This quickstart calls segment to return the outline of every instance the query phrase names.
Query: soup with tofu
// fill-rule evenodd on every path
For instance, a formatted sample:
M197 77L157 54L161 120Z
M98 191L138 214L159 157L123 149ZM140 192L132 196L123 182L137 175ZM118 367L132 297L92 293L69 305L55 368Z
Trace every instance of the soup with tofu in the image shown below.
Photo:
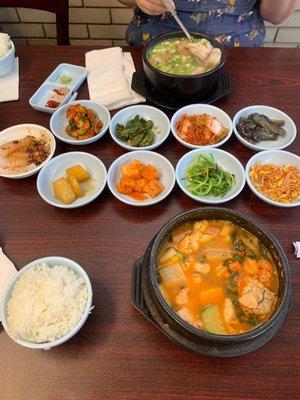
M153 46L149 51L147 55L147 58L151 65L163 72L176 75L191 75L202 74L215 68L220 64L221 58L221 50L218 48L214 48L210 42L206 39L198 39L194 38L192 43L186 38L171 38L162 41Z
M278 277L275 265L270 254L257 237L246 230L228 221L222 220L202 220L196 222L183 225L175 230L161 248L158 255L157 264L157 275L161 292L165 300L177 315L191 325L201 330L220 335L239 334L245 333L255 328L269 320L274 312L277 301L278 289Z

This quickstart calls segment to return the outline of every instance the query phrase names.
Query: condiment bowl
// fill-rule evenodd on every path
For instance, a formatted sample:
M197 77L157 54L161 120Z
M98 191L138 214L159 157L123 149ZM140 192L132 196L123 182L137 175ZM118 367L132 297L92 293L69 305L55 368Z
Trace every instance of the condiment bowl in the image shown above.
M138 150L127 153L119 157L113 162L108 171L108 187L113 195L122 202L132 206L149 206L158 203L167 197L173 189L175 182L175 173L172 164L163 156L155 152L143 150ZM121 172L120 167L125 164L126 164L134 160L138 160L144 164L153 164L157 169L159 173L159 180L165 186L164 190L155 197L148 200L140 201L135 200L128 196L118 192L116 187L121 178Z
M296 138L297 130L295 123L293 121L287 114L280 110L272 107L261 105L255 105L248 107L244 108L235 115L233 119L233 128L235 135L239 141L247 147L253 150L258 151L273 149L274 150L278 150L283 149L290 145ZM251 143L245 139L241 136L237 129L237 125L241 117L246 117L253 113L263 114L269 118L272 119L284 120L285 124L283 127L286 131L286 135L284 137L280 137L276 140L272 141L261 141L255 144Z
M105 106L99 104L88 100L79 100L70 102L60 107L55 111L50 120L50 128L53 133L57 138L66 143L76 145L84 145L92 143L100 139L104 135L107 130L109 126L110 120L110 114L108 110ZM95 111L99 119L103 122L103 126L98 134L88 139L81 140L73 138L65 132L66 126L68 125L68 121L66 118L66 114L67 110L70 106L76 104L80 104L85 107L91 109Z
M256 189L251 180L249 174L253 166L258 163L261 164L274 164L282 166L296 166L300 171L300 157L292 153L286 151L278 150L267 150L256 154L251 158L249 160L246 166L246 175L247 183L252 192L259 198L265 202L271 205L280 207L289 208L293 207L300 206L300 197L299 195L297 201L290 203L282 203L272 200Z
M171 120L171 130L174 136L180 143L188 148L193 149L208 147L213 148L222 146L226 142L227 142L232 134L233 127L232 122L229 116L221 109L211 105L205 104L192 104L181 108L174 114ZM223 140L215 144L203 146L201 145L195 145L187 142L180 137L177 131L176 126L178 122L185 114L192 115L196 115L207 114L216 118L222 125L224 127L228 129L228 133Z
M176 168L176 179L179 186L186 195L195 200L207 204L219 204L224 203L233 199L243 190L246 181L244 168L238 159L229 153L220 149L208 148L201 149L195 149L185 154L178 162ZM210 195L204 196L197 196L193 194L187 189L185 181L186 170L199 154L211 154L218 165L226 171L235 175L235 182L232 188L222 197L214 197Z
M6 54L2 57L0 57L0 77L5 76L11 73L14 67L15 63L15 47L13 42L11 40L11 48L7 54Z
M127 150L137 150L141 149L148 150L152 150L159 146L166 140L169 135L170 131L170 123L169 119L165 113L159 109L151 106L145 105L135 105L133 106L127 107L121 110L114 115L111 121L109 128L110 134L112 138L116 143L122 147ZM139 147L131 146L127 144L123 141L118 138L116 134L116 128L117 124L121 124L125 125L128 121L135 117L137 115L147 120L152 120L154 124L155 137L154 141L151 145L143 147Z
M40 195L47 203L56 207L67 209L72 209L84 206L96 199L102 192L106 184L107 174L106 169L102 161L94 155L84 152L68 152L60 155L56 157L44 168L40 172L37 179L37 189ZM52 184L56 180L62 177L66 177L66 169L70 167L78 164L82 165L89 173L91 177L90 184L88 187L84 197L78 198L71 204L66 204L59 200L54 196Z
M7 334L17 343L27 348L49 350L53 347L60 345L66 342L74 336L79 331L86 321L92 309L92 288L90 280L86 272L79 264L72 260L64 257L56 256L50 256L38 259L31 262L22 268L10 281L5 291L1 305L2 323ZM15 284L22 274L26 271L41 263L45 263L52 267L62 265L74 270L79 276L83 278L87 288L88 293L88 297L84 312L79 320L73 328L68 333L54 341L42 343L35 343L14 337L10 334L8 321L7 318L7 305L12 295L12 292Z
M34 168L24 172L13 173L9 173L9 171L5 171L4 169L0 168L0 176L5 178L18 179L26 178L35 174L39 171L50 161L54 154L56 147L56 142L54 137L52 133L47 129L42 126L34 124L22 124L18 125L12 126L0 132L0 147L3 145L13 141L20 140L28 135L33 136L37 138L40 136L41 132L45 134L49 142L50 147L50 151L48 156L42 163L38 165Z

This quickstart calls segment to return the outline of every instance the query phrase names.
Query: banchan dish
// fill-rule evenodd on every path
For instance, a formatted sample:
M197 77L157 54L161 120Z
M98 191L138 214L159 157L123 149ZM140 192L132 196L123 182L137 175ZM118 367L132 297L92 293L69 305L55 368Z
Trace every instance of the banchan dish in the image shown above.
M230 357L242 355L258 349L271 339L277 332L281 326L292 303L290 276L288 261L280 245L274 236L257 222L240 214L224 208L216 208L212 207L192 210L178 215L165 224L151 242L143 258L137 261L133 270L133 286L132 295L133 305L172 340L182 347L200 354L216 357ZM275 310L268 321L246 333L230 335L213 334L196 328L182 320L169 306L162 295L157 281L157 257L162 246L174 229L184 224L197 221L212 220L227 220L245 229L257 237L270 253L277 270L278 278L278 296Z
M148 54L155 45L165 40L173 38L180 38L184 37L184 32L174 32L157 36L148 42L143 51L142 57L143 67L148 81L160 92L176 94L182 96L189 96L197 94L204 98L210 95L215 90L226 60L226 53L224 47L214 39L204 35L196 33L191 33L192 36L197 39L205 39L209 41L214 48L220 49L222 54L220 64L215 68L208 72L192 75L176 75L160 71L151 64L148 59Z

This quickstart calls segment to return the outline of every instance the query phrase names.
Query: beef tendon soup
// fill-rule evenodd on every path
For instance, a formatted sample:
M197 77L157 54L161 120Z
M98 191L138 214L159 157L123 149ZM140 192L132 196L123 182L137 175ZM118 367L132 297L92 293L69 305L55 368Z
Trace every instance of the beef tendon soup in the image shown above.
M161 293L168 304L183 320L197 328L207 332L224 335L233 334L241 334L249 331L269 320L274 311L277 300L278 290L278 277L275 265L269 252L256 237L244 229L228 221L222 220L202 220L197 222L186 224L176 229L163 245L159 252L157 262L157 274Z
M171 38L162 41L152 47L147 54L147 59L151 65L160 71L176 75L191 75L202 74L215 68L220 64L221 56L221 50L218 48L214 48L208 40L204 39L194 39L192 44L187 38Z

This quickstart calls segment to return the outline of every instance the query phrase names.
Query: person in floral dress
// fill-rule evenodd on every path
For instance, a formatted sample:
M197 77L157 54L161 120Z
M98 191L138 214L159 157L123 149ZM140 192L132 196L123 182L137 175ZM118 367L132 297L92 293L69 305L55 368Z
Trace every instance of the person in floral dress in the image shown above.
M228 47L236 46L251 47L259 47L263 46L265 35L265 27L264 20L275 24L279 24L293 12L300 4L300 0L180 0L174 0L175 7L178 15L189 31L205 34L215 38ZM132 20L127 29L126 38L129 45L145 45L151 38L164 33L178 31L179 27L171 14L167 12L162 0L118 0L122 3L134 7L134 15Z

